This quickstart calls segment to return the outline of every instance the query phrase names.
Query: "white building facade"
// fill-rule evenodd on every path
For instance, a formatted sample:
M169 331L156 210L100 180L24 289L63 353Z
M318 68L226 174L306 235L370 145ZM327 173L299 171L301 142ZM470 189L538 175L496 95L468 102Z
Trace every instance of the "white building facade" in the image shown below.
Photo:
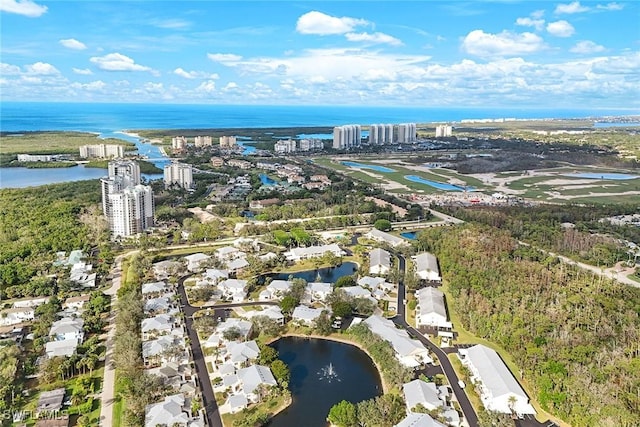
M173 186L178 186L184 189L189 189L193 187L193 178L192 165L175 162L164 166L164 182L165 188L169 188Z

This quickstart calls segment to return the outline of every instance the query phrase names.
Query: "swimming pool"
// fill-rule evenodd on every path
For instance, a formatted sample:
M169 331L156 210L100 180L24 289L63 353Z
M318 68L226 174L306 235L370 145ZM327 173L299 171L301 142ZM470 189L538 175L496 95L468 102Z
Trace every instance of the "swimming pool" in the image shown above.
M615 173L575 173L571 174L566 174L563 176L577 178L595 179L618 180L627 180L639 178L639 176L635 175Z
M473 189L472 187L467 187L466 189L462 187L446 183L444 183L428 180L418 176L414 175L408 175L404 177L404 178L410 181L418 183L427 185L437 189L448 191L465 191L465 190L469 191Z
M368 169L380 172L395 172L395 170L390 168L385 167L376 165L363 164L355 162L344 161L340 163L346 166L358 168L363 169Z

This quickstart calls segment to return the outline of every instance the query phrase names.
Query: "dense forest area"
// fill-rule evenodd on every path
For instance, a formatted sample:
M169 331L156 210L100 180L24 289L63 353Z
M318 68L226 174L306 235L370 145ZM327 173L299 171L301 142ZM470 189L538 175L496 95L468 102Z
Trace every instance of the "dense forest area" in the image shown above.
M47 295L51 289L45 276L53 271L52 263L56 252L78 249L87 250L101 238L104 226L99 206L101 194L99 181L93 180L22 189L0 189L0 291L2 297L13 297Z
M532 248L518 244L507 231L476 224L468 224L462 227L425 230L420 237L424 247L437 255L446 284L454 299L448 302L460 316L463 327L478 336L499 344L513 356L521 371L514 374L525 379L533 389L536 398L545 409L575 426L640 426L640 289L618 284L549 258Z
M627 260L627 248L620 239L640 243L640 228L633 225L615 225L608 221L600 219L615 215L637 213L637 206L606 205L590 206L566 205L544 205L536 206L484 207L455 207L441 208L447 213L466 221L477 222L508 231L514 238L566 256L598 266L613 266L616 262Z

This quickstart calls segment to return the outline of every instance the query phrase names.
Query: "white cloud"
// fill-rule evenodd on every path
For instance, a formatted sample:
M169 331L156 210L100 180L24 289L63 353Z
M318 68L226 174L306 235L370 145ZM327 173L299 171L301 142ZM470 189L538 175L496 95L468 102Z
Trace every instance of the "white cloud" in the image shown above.
M572 36L575 32L574 27L570 23L565 20L561 20L559 21L551 22L547 24L546 28L549 33L554 36L559 37L568 37Z
M298 33L305 34L328 35L351 33L356 27L368 25L368 21L361 19L346 17L335 17L316 11L311 11L299 17L297 22L296 29Z
M622 10L624 7L624 5L619 3L613 2L607 4L601 5L603 4L598 4L596 7L601 10L616 11Z
M218 79L219 75L215 73L213 74L209 74L204 72L198 71L187 71L179 67L174 70L173 73L184 78L189 79L205 78L210 79Z
M149 67L140 65L135 63L133 59L119 53L111 53L101 57L94 57L90 58L90 62L96 64L98 68L107 71L154 71Z
M545 10L537 10L533 12L529 15L534 19L540 19L544 16Z
M534 27L539 31L543 29L544 27L545 20L543 19L534 19L530 17L525 17L523 18L517 18L516 23L516 25L523 26Z
M394 37L380 32L370 33L362 32L364 33L347 33L345 36L347 40L354 42L367 42L379 44L388 44L394 46L400 46L404 44L398 39Z
M164 20L156 20L149 22L154 26L165 29L184 29L189 27L193 24L189 21L178 19L168 19Z
M17 75L21 74L21 70L20 67L13 65L5 63L0 63L0 75L7 76L13 75Z
M63 46L70 49L77 50L83 50L87 48L87 46L83 43L75 39L71 38L69 39L63 39L59 40L59 43Z
M38 62L30 65L26 65L25 68L28 74L33 75L52 75L59 74L59 71L52 65L48 63Z
M221 90L224 92L234 91L240 88L236 82L230 82Z
M241 60L242 56L237 55L228 53L227 54L221 53L217 53L213 54L208 52L207 56L209 59L215 62L219 62L223 63L228 62L236 62Z
M470 54L481 57L490 57L513 56L536 52L545 48L542 38L535 34L529 32L519 33L513 33L506 30L497 34L486 33L482 30L475 30L466 35L462 43L462 47L464 51Z
M201 83L195 90L199 92L214 93L216 89L216 85L215 81L211 80L209 80Z
M604 51L605 49L604 47L593 42L588 40L580 41L569 50L574 53L584 54L588 54L600 52Z
M586 6L581 5L579 1L575 1L568 4L558 4L554 12L556 14L572 14L584 12L588 11L590 8Z
M94 73L89 69L84 69L72 68L73 72L80 75L91 75Z
M30 0L0 0L0 11L17 14L29 17L39 17L47 12L48 8L45 6L39 5Z
M76 89L80 89L85 90L92 92L97 91L103 91L107 85L106 83L100 80L96 81L95 81L87 83L82 83L74 82L71 86Z

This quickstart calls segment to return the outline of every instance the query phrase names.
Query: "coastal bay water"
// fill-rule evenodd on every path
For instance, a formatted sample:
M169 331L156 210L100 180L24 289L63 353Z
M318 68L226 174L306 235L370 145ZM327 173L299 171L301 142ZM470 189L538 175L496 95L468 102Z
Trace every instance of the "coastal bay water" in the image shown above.
M379 374L371 360L363 351L351 345L325 340L294 337L284 337L271 345L279 352L279 357L288 365L291 375L289 386L292 394L292 404L269 423L269 427L327 427L326 418L331 407L343 399L355 403L383 394ZM333 375L328 375L329 369Z
M578 110L462 108L341 106L272 106L226 105L150 104L1 102L0 107L0 132L52 131L78 131L98 133L102 138L115 137L136 143L139 153L146 156L161 169L169 159L163 158L157 146L142 143L134 136L122 133L127 130L158 129L172 129L243 128L335 126L346 124L396 123L409 122L451 122L471 118L574 118L639 114L628 110ZM0 172L0 188L11 188L96 178L105 175L103 170L92 171L78 166L64 170L46 169L3 168ZM245 144L245 154L251 153L255 148Z

